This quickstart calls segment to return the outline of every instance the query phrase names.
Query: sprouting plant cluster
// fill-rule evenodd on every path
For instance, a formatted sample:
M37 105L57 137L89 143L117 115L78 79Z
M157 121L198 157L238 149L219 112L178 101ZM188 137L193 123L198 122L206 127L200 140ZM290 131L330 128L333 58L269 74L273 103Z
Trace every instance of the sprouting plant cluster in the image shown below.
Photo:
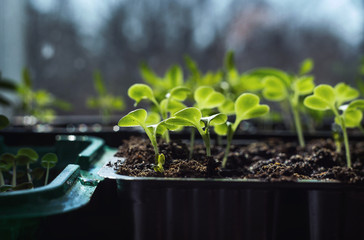
M0 157L0 192L19 190L26 189L34 188L34 181L37 180L38 181L42 179L45 173L44 181L44 185L48 185L49 173L50 169L54 167L58 161L57 155L53 153L48 153L44 154L40 160L40 165L44 168L31 168L31 165L35 165L39 160L39 154L31 148L20 148L16 154L8 153L3 153ZM20 178L21 182L18 182ZM3 177L7 176L8 178Z
M362 117L364 108L364 100L355 100L360 95L358 91L344 83L339 83L334 87L324 84L316 86L312 72L315 63L310 59L305 59L301 64L296 73L290 73L276 68L256 68L240 74L235 65L233 52L228 52L225 57L223 69L213 72L202 73L199 69L196 62L189 57L185 57L186 65L189 75L185 78L181 67L177 65L170 67L164 76L160 77L144 63L141 66L140 71L145 83L138 83L131 86L128 91L128 96L135 101L136 107L143 99L151 103L151 107L147 109L140 108L130 112L120 119L118 125L122 127L139 126L143 128L155 150L155 171L162 172L165 157L159 150L157 136L169 142L169 131L181 130L186 127L191 127L191 139L190 156L192 157L195 133L198 132L204 143L207 156L211 156L211 145L210 132L213 127L215 134L226 137L226 146L225 155L221 164L225 167L228 159L229 151L234 134L239 128L241 122L251 119L269 115L271 108L266 104L261 104L261 101L270 101L278 103L282 110L281 116L291 116L294 127L297 133L298 142L301 147L305 147L304 130L302 123L302 118L314 117L316 122L322 119L322 111L331 110L335 117L335 122L342 131L346 153L347 167L351 168L351 161L346 128L361 128Z

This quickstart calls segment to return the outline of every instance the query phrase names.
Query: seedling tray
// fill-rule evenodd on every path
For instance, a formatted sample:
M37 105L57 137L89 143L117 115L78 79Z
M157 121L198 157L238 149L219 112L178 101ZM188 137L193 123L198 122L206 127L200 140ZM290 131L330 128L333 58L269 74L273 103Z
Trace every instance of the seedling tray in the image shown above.
M266 239L364 239L364 187L355 185L329 181L267 182L256 180L225 179L161 178L148 177L144 178L132 177L115 174L112 168L104 166L98 174L103 177L115 180L124 220L125 232L129 231L129 239ZM114 157L112 161L118 160Z
M53 144L48 146L25 145L32 147L41 155L46 152L53 152L57 154L59 158L59 162L56 166L53 174L55 177L51 183L45 186L41 186L31 189L0 193L0 230L4 239L26 239L36 233L37 228L41 218L56 214L60 214L74 210L86 205L90 200L98 184L102 179L94 172L98 170L98 165L97 161L104 151L104 144L103 140L97 138L84 136L57 136ZM16 152L20 146L10 146L1 141L0 146L1 152Z

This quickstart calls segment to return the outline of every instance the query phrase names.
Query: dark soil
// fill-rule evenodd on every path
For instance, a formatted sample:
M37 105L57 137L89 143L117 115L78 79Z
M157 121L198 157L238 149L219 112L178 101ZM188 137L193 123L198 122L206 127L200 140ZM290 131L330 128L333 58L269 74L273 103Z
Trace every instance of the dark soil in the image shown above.
M188 158L189 153L187 145L180 141L174 141L168 144L164 143L159 144L160 152L164 154L166 158L163 173L153 171L154 162L154 150L148 139L138 138L134 137L124 141L115 155L117 157L124 157L125 161L118 161L112 166L119 174L131 176L156 177L199 177L221 178L225 177L232 178L255 179L260 179L264 181L295 181L299 179L322 180L336 180L347 183L364 183L364 172L363 168L364 160L364 142L352 143L351 148L352 162L353 168L350 169L346 167L346 163L344 149L341 153L337 153L335 145L332 140L319 139L310 141L304 149L299 147L295 142L288 142L278 139L271 139L264 141L256 142L246 145L232 145L227 164L225 169L221 169L221 162L225 151L224 147L216 147L212 149L212 157L207 158L205 154L205 149L203 145L196 145L194 151L193 157L190 161Z

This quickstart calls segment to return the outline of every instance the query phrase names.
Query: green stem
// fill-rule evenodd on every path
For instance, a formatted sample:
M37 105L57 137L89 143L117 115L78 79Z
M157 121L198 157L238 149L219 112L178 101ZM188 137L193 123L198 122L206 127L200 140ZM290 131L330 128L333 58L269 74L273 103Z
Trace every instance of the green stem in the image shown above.
M13 169L12 182L12 186L15 187L16 185L16 165L17 164L13 163Z
M195 136L195 132L196 132L194 128L191 128L190 141L190 146L189 159L192 159L194 148Z
M332 108L335 116L339 119L339 123L343 133L343 137L345 149L346 155L347 167L350 168L351 168L351 157L349 144L348 135L347 133L345 121L343 117L339 115L338 111L334 108Z
M30 172L30 165L31 164L27 163L26 168L27 168L27 172L28 182L31 182L32 184L32 178Z
M3 175L1 169L0 172L0 186L6 185L5 184L5 183Z
M49 172L49 164L46 171L45 181L44 185L47 185L48 184Z
M299 143L299 144L301 147L305 147L305 143L303 135L301 120L299 114L297 107L292 104L292 109L295 125L296 130L297 132Z
M226 149L225 150L224 157L222 163L222 168L225 168L227 162L231 144L234 133L233 128L232 130L232 125L230 124L228 124L227 141Z
M208 130L206 133L202 134L201 133L205 146L206 150L206 154L209 158L211 156L210 141L209 134Z
M347 167L350 168L351 168L351 157L349 143L348 136L345 124L345 122L342 118L340 119L341 123L341 127L343 132L344 144L346 153Z

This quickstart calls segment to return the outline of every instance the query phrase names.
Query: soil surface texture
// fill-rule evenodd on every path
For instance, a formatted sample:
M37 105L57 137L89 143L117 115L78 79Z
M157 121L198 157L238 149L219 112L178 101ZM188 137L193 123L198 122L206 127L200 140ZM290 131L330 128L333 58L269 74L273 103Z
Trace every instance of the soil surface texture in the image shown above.
M108 165L114 168L118 174L143 177L171 177L226 178L259 179L265 181L295 181L299 179L322 180L336 180L341 182L350 183L364 184L364 142L351 143L352 168L347 168L344 148L339 154L336 150L336 146L331 139L319 139L308 142L305 148L301 148L294 142L289 142L278 139L269 139L244 145L232 145L226 168L220 168L225 149L223 145L212 148L212 157L206 157L204 145L200 144L195 145L193 156L190 160L188 145L181 141L172 141L168 143L159 142L160 153L165 155L164 172L154 172L155 161L154 150L148 139L133 137L123 142L115 156L126 159Z

